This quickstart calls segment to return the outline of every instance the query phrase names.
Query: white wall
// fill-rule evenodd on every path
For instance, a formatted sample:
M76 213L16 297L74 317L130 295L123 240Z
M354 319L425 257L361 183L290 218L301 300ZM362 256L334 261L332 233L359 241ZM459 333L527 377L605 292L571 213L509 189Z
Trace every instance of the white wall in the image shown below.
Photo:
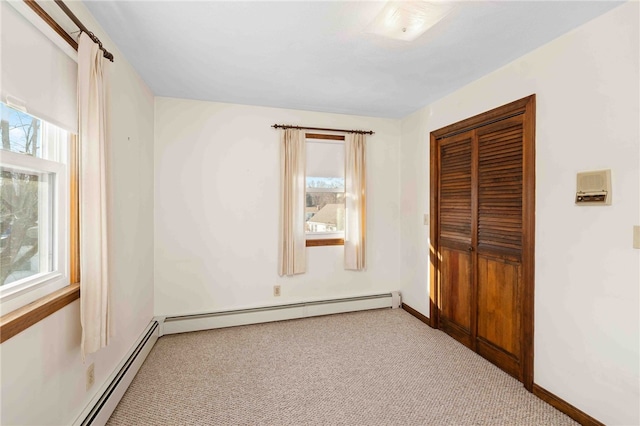
M110 276L113 292L116 337L110 346L92 355L83 363L80 352L79 300L71 304L0 345L1 399L0 423L4 425L70 425L85 407L152 319L153 311L153 95L80 2L67 2L68 5L86 26L96 33L115 57L112 69L112 147L108 155L113 171L110 178L110 239L111 253ZM95 363L95 384L90 390L85 390L85 369L91 362ZM4 68L12 64L2 63Z
M595 418L608 424L625 425L639 424L639 318L640 250L632 249L632 226L640 224L640 140L639 3L631 2L621 6L475 82L407 117L402 121L401 172L401 207L403 218L401 229L401 261L403 301L428 315L428 229L422 225L422 214L429 211L429 132L533 93L537 94L536 141L536 254L535 279L535 382ZM613 205L602 207L579 207L574 204L575 180L577 171L612 169Z
M397 232L399 171L398 164L400 125L398 120L361 117L165 98L156 98L155 135L155 309L156 315L172 315L212 311L386 292L398 289L399 237ZM279 131L270 127L275 122L323 127L373 129L376 133L368 138L368 268L366 272L343 271L341 246L307 248L308 273L292 277L279 277L277 273L279 175ZM273 297L274 284L281 284L282 297Z

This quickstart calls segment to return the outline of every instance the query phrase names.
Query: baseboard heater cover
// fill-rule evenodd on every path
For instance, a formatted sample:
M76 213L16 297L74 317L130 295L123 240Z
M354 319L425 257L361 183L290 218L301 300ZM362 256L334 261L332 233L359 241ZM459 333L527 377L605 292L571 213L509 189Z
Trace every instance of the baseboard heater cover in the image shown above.
M159 336L159 321L153 320L145 330L137 345L132 349L128 355L112 375L97 395L79 417L74 424L76 426L100 426L105 425L135 376L142 364L153 347Z
M160 335L172 334L195 331L236 326L294 319L381 308L397 308L401 306L400 293L396 291L390 293L335 299L295 303L253 308L163 317L155 317L160 323Z

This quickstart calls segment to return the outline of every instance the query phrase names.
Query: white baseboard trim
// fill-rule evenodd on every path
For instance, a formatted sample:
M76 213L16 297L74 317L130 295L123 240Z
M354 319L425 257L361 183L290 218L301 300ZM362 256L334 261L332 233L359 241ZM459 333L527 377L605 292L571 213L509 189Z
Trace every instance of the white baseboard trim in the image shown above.
M154 318L160 323L160 335L173 334L244 325L303 318L365 310L384 308L399 308L401 304L400 293L396 291L389 293L346 298L296 303L263 307L175 316L162 316Z
M120 363L85 409L75 421L73 426L101 426L105 425L149 353L159 337L159 324L156 320L152 320L140 337Z

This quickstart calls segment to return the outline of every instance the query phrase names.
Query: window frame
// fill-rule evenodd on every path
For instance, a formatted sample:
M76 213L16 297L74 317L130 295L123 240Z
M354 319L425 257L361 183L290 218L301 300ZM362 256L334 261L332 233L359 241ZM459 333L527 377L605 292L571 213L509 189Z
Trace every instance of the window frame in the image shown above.
M69 184L68 198L69 206L69 274L70 284L29 304L3 315L0 319L0 344L55 312L80 298L80 258L79 251L80 247L79 222L79 147L78 136L72 132L69 143L69 162L68 166ZM59 40L64 40L73 50L78 51L78 43L34 0L23 0L23 3L39 16L45 24L51 28L61 38L56 38L55 35L46 35L56 44L64 50Z
M306 247L335 246L344 246L344 231L340 232L325 232L312 234L305 232ZM305 144L308 139L341 141L344 143L345 139L345 135L318 133L305 133ZM313 192L345 192L343 191L336 191L331 188L322 188L322 190L314 191ZM305 197L307 192L305 184Z
M76 300L80 298L79 217L79 163L78 140L77 135L70 133L68 142L67 187L67 198L69 213L66 217L68 218L67 227L68 240L66 261L68 269L69 284L51 292L23 306L9 312L0 317L0 344ZM58 238L65 238L60 234Z
M28 293L35 292L40 288L44 288L41 292L51 293L45 287L59 288L68 275L66 263L67 255L67 241L66 237L61 238L60 231L66 228L67 207L61 207L67 205L68 187L68 170L67 161L56 161L3 150L2 155L2 166L17 173L22 173L47 176L52 174L53 178L49 183L49 191L39 191L38 198L38 232L39 247L44 249L38 253L41 267L49 262L49 270L41 271L8 284L1 289L0 298L5 305L11 306L10 300L14 300Z

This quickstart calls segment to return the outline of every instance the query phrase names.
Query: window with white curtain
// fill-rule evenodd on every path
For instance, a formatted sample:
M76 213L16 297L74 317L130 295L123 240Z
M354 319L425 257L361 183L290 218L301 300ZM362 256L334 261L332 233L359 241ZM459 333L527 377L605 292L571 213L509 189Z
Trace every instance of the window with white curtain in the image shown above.
M327 241L326 245L335 244L344 239L345 221L345 180L344 169L345 165L344 142L344 137L337 135L328 135L306 134L306 182L305 205L305 228L307 240L315 240L317 245L324 245L319 241Z
M41 19L20 2L1 2L0 73L0 134L1 138L0 155L0 312L4 315L65 287L74 279L72 261L78 262L70 250L78 240L72 237L71 203L78 197L72 190L72 176L75 172L75 162L70 160L75 154L75 134L77 130L77 62L73 55L59 47L35 22Z

